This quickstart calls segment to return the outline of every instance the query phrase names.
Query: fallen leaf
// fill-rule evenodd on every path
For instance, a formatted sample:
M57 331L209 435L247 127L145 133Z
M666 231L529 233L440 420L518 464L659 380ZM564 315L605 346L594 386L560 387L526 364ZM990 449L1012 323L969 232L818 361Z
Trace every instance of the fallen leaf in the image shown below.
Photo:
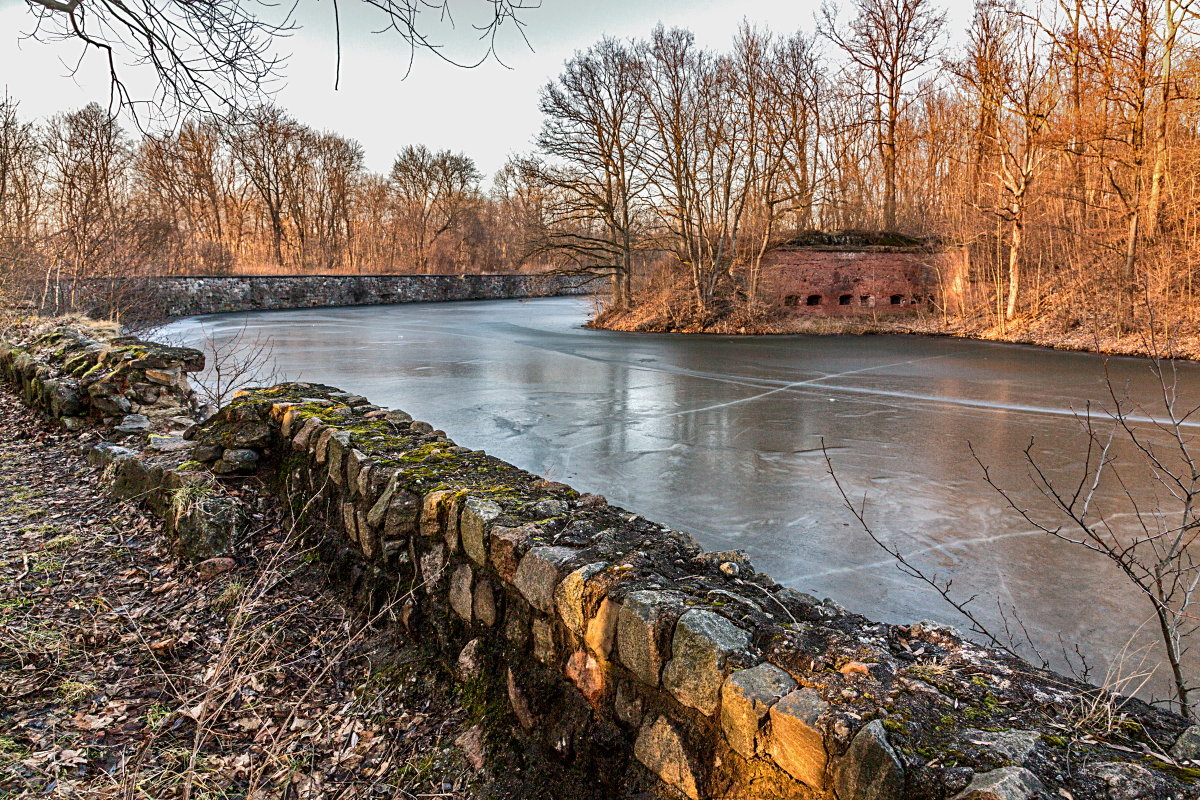
M74 721L76 726L83 730L102 730L107 728L114 722L115 718L110 716L84 714L80 714L75 717Z
M233 558L223 557L217 557L208 559L197 564L194 569L198 577L203 581L209 580L216 576L229 571L236 567L236 563Z

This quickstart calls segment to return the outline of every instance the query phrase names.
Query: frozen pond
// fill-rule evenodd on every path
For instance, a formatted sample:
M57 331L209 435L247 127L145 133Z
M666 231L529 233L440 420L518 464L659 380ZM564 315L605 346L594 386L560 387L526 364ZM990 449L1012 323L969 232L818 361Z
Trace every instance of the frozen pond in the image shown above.
M682 337L595 332L580 328L589 306L576 298L402 305L220 315L179 321L167 333L191 344L240 334L270 336L281 376L335 385L430 422L461 442L695 535L710 550L745 548L758 568L781 581L875 618L899 622L931 617L959 623L934 593L904 576L847 513L830 480L820 448L823 438L842 481L855 496L867 495L867 516L878 532L925 569L955 578L955 592L975 594L980 615L994 623L997 603L1016 607L1038 644L1057 651L1060 635L1100 656L1119 650L1149 612L1145 602L1100 558L1030 530L985 483L967 443L993 468L993 478L1031 506L1039 501L1022 458L1030 440L1056 476L1076 479L1084 441L1075 414L1090 401L1109 406L1103 357L961 340L909 337ZM1107 365L1115 383L1137 402L1153 403L1158 387L1146 360L1112 359ZM1200 367L1184 363L1179 376L1183 406L1200 403ZM1140 470L1132 487L1143 502L1151 502L1155 488ZM1113 486L1101 493L1114 503Z

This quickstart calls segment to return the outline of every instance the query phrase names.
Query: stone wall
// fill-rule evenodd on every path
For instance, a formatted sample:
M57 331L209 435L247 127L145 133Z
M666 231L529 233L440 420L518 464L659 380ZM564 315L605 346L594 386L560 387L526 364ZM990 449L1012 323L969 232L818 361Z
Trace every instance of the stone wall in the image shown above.
M196 421L197 398L186 375L204 368L205 356L195 349L171 347L126 336L115 336L115 330L104 325L52 324L31 328L24 336L0 338L0 374L16 388L27 405L41 409L67 429L81 431L81 442L88 450L89 460L96 464L123 458L107 475L111 488L119 495L149 503L185 556L196 557L224 548L245 528L248 522L238 498L219 491L215 474L170 468L186 460L194 448L182 436ZM144 465L162 463L169 467L156 472L153 492L143 481ZM137 442L136 450L108 440ZM97 438L97 430L105 432L106 439Z
M896 313L921 309L930 311L945 307L956 308L966 287L967 257L965 249L942 250L920 247L851 247L783 246L770 251L763 258L762 296L765 302L794 314L824 316L847 316Z
M101 443L92 450L115 493L141 499L167 516L183 514L180 496L252 495L255 489L278 493L352 598L434 647L486 713L468 736L476 746L515 741L530 763L548 765L546 791L557 797L630 797L644 790L661 797L974 800L1067 797L1077 800L1197 797L1197 736L1181 718L1111 695L964 640L945 625L882 625L771 581L738 553L705 553L689 536L452 442L442 430L333 387L294 383L244 393L215 415L175 435L164 418L148 431L113 430L120 443ZM0 349L0 365L32 402L68 420L89 413L111 428L117 417L87 406L55 406L51 389L82 344L70 335L45 330ZM220 554L220 537L174 525L181 547L195 557ZM1100 700L1124 715L1120 726L1100 728L1081 710ZM135 371L138 354L116 360ZM232 524L245 512L230 505Z
M125 426L120 432L131 433L148 429L153 419L180 428L192 425L196 399L186 373L204 369L205 357L198 349L171 347L129 336L118 336L113 328L100 324L47 325L31 330L21 344L0 338L0 365L8 379L18 387L27 403L45 410L68 428L78 429L87 417L109 426Z
M220 277L170 276L124 280L88 279L78 291L64 290L58 296L73 299L70 308L47 309L52 313L78 309L94 316L108 316L114 309L135 306L134 311L152 310L154 316L173 317L226 312L441 301L520 298L590 294L604 287L602 283L586 276L506 275L342 275L320 276L224 276Z

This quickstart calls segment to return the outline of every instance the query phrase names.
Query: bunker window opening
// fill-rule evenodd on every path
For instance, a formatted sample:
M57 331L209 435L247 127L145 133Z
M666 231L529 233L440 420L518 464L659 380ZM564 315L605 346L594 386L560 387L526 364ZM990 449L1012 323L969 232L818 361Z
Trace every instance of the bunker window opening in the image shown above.
M846 306L850 305L852 300L852 295L848 294L839 296L839 305Z
M808 295L806 302L806 306L819 306L822 302L822 296L818 294Z

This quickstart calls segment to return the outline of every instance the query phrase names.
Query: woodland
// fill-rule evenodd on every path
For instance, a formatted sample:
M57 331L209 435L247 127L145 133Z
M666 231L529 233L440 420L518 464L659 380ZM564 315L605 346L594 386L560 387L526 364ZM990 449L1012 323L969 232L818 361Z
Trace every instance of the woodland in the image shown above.
M570 59L541 93L543 126L530 153L515 157L487 182L469 155L401 142L388 175L367 171L361 145L334 132L316 131L269 102L224 114L194 113L167 129L134 136L99 104L39 121L23 119L17 97L0 102L0 277L11 290L82 277L159 274L580 271L609 276L613 291L599 323L629 329L770 330L773 313L758 298L765 252L808 231L891 231L969 250L972 284L966 300L910 324L983 336L1111 337L1157 333L1186 340L1196 334L1200 144L1200 4L1193 0L1062 0L1037 6L979 0L968 31L951 37L944 10L930 0L856 0L818 11L813 31L778 34L747 20L725 50L705 49L687 29L658 27L641 40L602 39Z

